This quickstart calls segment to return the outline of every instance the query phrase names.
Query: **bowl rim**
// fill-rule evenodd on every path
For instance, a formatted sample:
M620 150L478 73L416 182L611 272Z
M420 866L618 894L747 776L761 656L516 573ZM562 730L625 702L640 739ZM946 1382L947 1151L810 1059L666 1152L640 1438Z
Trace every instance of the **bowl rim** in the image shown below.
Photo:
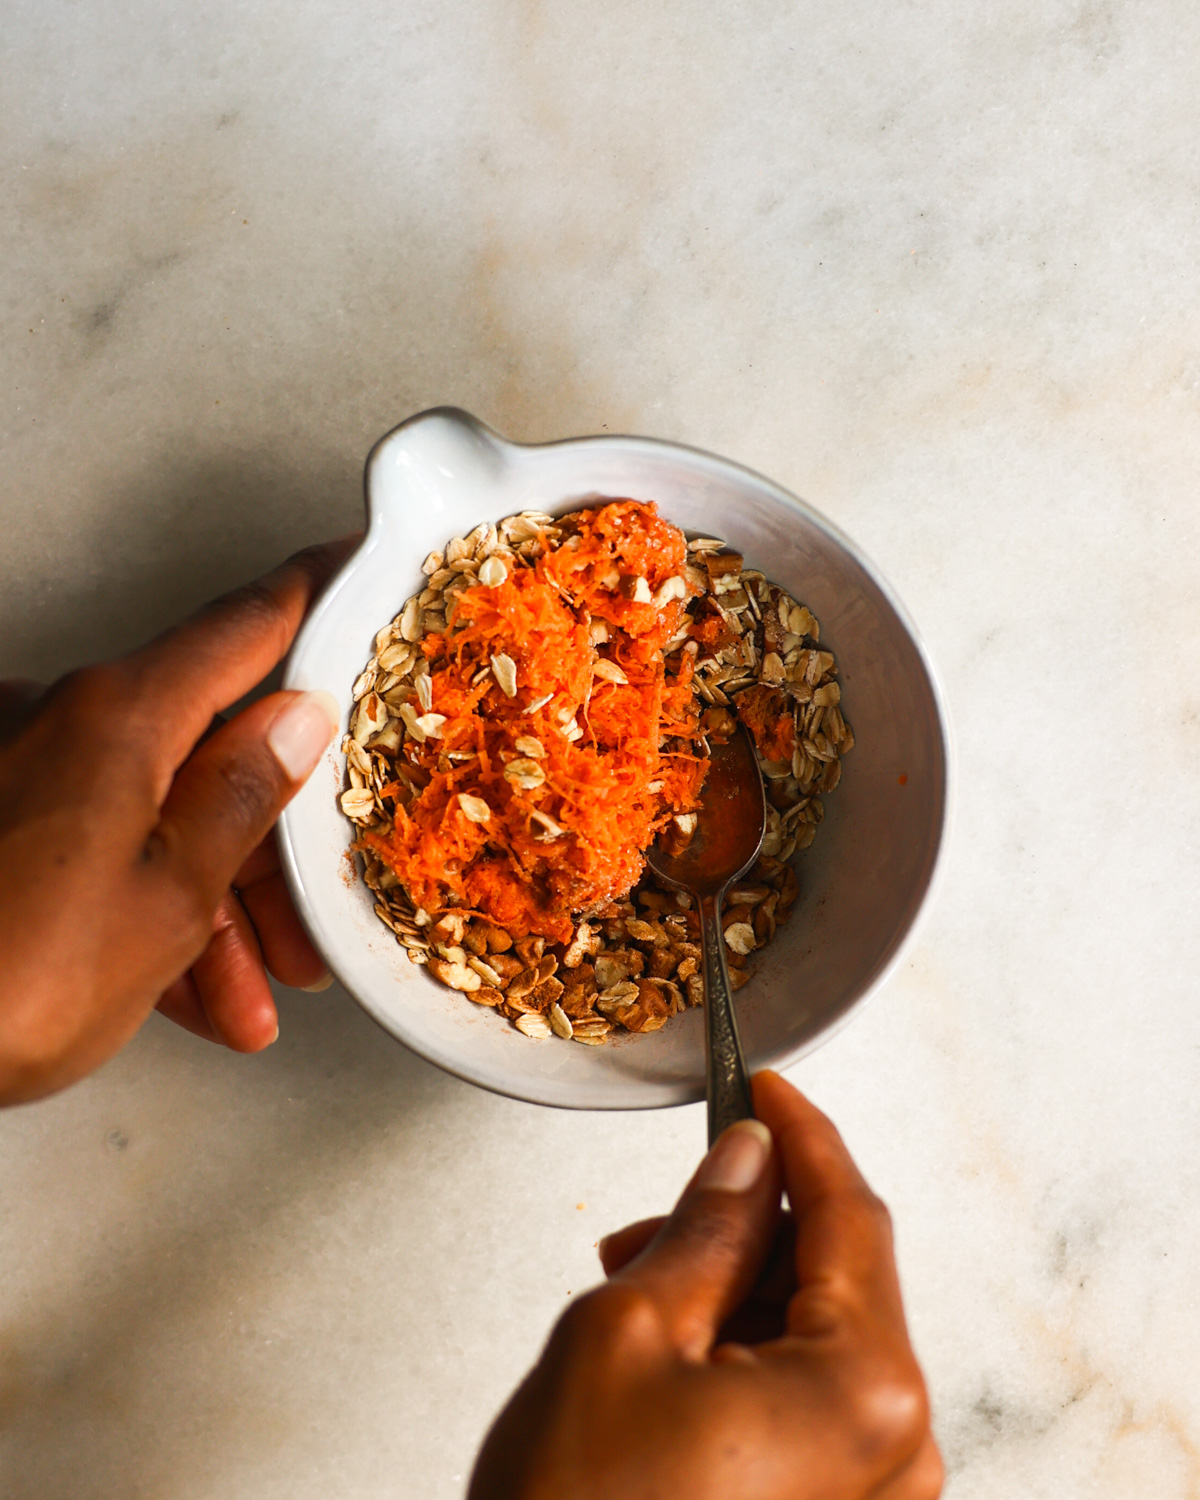
M413 414L382 435L371 447L364 462L363 480L367 525L360 544L327 583L299 629L285 661L282 686L291 688L294 666L345 581L364 557L379 519L371 504L371 474L384 448L410 427L436 419L451 421L503 450L529 452L568 447L621 447L636 454L684 456L699 468L752 485L803 516L845 550L879 590L909 637L930 685L942 757L942 792L936 841L924 887L895 947L857 997L822 1030L798 1046L782 1048L760 1066L773 1069L791 1068L837 1036L876 996L900 966L925 927L944 879L957 786L955 739L947 699L936 665L907 607L878 567L840 526L797 495L748 466L696 446L634 434L604 433L525 443L507 439L472 414L445 403ZM395 1031L361 998L338 970L336 945L323 940L326 927L312 907L300 872L291 831L292 803L281 814L275 833L286 885L300 920L334 976L358 1006L388 1037L455 1078L508 1098L549 1108L607 1111L644 1110L684 1106L704 1100L704 1084L680 1087L678 1097L634 1103L587 1099L548 1100L468 1070L441 1051Z

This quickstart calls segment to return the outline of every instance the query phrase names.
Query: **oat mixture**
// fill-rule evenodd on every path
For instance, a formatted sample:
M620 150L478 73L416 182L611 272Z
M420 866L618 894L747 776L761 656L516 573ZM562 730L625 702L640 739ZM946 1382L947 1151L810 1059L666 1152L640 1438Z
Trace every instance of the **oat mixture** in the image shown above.
M342 811L357 825L356 849L379 916L418 964L474 1002L494 1008L527 1035L599 1044L616 1031L657 1031L677 1010L703 1002L698 923L687 896L664 888L644 870L643 852L662 830L681 845L690 837L710 745L730 736L739 718L752 731L768 788L768 823L762 853L751 873L727 894L723 922L732 984L747 982L750 956L769 942L797 898L793 855L812 842L854 736L842 716L835 658L819 646L819 625L811 613L714 538L691 539L659 518L653 504L618 500L559 519L531 511L475 530L425 559L426 585L376 637L376 652L355 685Z

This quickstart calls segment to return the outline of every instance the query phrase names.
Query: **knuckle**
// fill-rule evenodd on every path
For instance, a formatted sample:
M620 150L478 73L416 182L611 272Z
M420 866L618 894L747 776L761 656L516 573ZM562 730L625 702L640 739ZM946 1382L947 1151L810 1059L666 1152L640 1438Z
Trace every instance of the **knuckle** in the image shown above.
M282 622L282 606L276 591L266 579L257 579L243 584L219 600L213 608L263 622L269 625Z
M328 570L333 551L327 544L311 544L291 554L287 560L287 566L293 567L306 574L314 584L323 580Z
M52 716L63 743L87 743L89 765L98 766L118 755L132 767L143 765L153 735L146 721L143 685L135 668L126 659L87 665L68 674L56 683L45 699L43 711Z
M906 1459L916 1452L929 1429L929 1408L924 1382L914 1361L910 1357L882 1363L860 1379L849 1395L851 1420L860 1450L872 1459Z
M55 695L63 698L75 713L93 718L123 721L127 711L137 702L138 686L136 676L125 661L110 661L88 665L69 673L56 684Z
M643 1336L649 1324L658 1325L657 1313L650 1298L639 1289L614 1281L601 1286L581 1297L564 1312L556 1328L555 1339L576 1352L587 1351L592 1357L621 1348Z
M740 1254L745 1243L745 1224L727 1201L716 1202L699 1197L684 1204L668 1219L660 1233L662 1243L688 1250L702 1250L706 1260L726 1260L731 1256ZM723 1193L720 1198L726 1200L731 1196Z

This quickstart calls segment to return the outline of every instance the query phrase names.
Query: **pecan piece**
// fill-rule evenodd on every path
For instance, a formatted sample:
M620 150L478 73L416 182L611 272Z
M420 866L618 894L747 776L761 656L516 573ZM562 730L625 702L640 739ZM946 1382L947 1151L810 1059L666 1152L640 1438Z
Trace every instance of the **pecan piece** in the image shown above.
M649 956L648 963L648 973L650 977L660 979L668 979L674 972L680 957L674 949L663 947L656 947Z
M516 954L526 966L536 965L543 955L545 948L545 938L538 936L530 935L515 941L514 948Z
M482 986L481 976L464 964L453 963L442 958L435 957L428 960L428 967L435 977L452 989L467 993L479 990Z

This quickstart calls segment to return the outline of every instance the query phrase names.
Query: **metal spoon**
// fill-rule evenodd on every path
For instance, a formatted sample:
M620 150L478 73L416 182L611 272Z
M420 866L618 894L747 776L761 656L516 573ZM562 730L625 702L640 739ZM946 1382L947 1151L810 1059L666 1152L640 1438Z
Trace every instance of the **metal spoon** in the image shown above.
M691 842L676 856L668 852L670 842L661 837L648 853L648 866L670 886L689 892L697 902L700 917L706 1016L708 1133L710 1147L723 1130L739 1119L754 1117L751 1092L732 1002L721 921L722 900L728 887L748 870L758 856L765 832L766 806L763 783L752 740L741 725L727 744L713 747L709 770L702 791L697 824Z

